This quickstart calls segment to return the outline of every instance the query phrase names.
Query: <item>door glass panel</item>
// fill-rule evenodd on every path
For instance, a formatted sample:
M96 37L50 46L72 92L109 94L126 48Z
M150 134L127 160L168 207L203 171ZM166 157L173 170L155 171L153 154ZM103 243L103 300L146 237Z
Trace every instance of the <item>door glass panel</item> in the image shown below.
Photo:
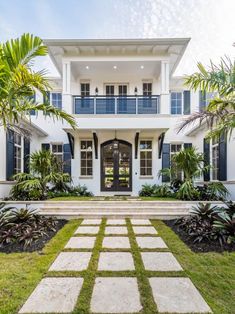
M114 85L106 85L106 96L114 96Z
M106 175L114 175L114 161L113 148L113 144L110 144L104 147L103 161L104 173Z
M129 188L130 186L130 178L128 177L119 177L119 184L118 184L120 188Z
M105 177L105 182L104 182L105 184L105 188L109 189L114 187L114 177Z
M130 173L130 157L129 148L128 146L121 143L119 145L119 175L129 175Z

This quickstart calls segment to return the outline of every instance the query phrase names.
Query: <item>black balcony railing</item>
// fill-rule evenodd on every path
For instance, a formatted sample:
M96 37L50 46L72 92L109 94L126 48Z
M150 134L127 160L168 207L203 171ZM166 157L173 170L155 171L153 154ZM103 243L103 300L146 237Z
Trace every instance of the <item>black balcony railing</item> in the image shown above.
M78 96L74 96L74 113L77 114L160 114L160 95L153 95L151 96L90 96L83 96L85 97Z

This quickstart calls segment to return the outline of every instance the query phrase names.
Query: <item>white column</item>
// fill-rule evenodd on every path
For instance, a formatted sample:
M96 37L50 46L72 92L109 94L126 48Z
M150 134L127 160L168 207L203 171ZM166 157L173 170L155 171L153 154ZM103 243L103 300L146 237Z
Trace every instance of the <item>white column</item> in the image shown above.
M169 61L161 61L161 90L160 109L160 113L163 114L169 114L170 112L170 106L169 87L169 80L170 76L169 71Z
M71 94L71 65L70 61L64 61L63 64L63 94Z

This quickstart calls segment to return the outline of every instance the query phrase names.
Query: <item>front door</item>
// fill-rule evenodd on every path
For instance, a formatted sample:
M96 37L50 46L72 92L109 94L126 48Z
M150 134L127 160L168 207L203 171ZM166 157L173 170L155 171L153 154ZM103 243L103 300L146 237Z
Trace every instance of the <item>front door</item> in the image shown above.
M115 139L104 143L101 146L101 191L132 191L132 145L125 141Z

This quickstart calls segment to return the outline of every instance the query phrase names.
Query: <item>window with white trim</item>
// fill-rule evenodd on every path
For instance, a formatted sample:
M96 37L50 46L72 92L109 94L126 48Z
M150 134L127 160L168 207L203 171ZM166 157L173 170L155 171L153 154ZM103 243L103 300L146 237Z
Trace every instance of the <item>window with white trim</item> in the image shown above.
M183 96L182 92L171 92L171 114L182 114L182 110Z
M211 151L212 169L212 180L218 180L219 170L219 143L218 139L212 139Z
M152 174L152 141L150 140L141 140L140 143L140 175L143 176L151 176Z
M51 95L51 102L53 106L61 110L62 108L62 94L58 92L52 92Z
M150 82L143 82L143 96L151 96L152 94L152 83Z
M81 92L81 96L89 96L90 94L90 83L85 82L87 83L82 83L80 84Z
M170 147L170 164L172 169L174 169L174 173L175 175L170 179L177 179L182 180L183 174L181 170L177 171L176 166L174 163L173 158L174 155L182 150L182 144L171 144Z
M92 176L93 174L93 147L92 140L81 140L80 147L80 163L81 161L80 170L81 176Z
M51 146L51 150L52 152L55 156L58 162L62 165L63 161L63 144L52 143Z
M14 174L18 174L18 173L22 172L23 161L22 150L22 136L19 134L15 132L14 133Z

